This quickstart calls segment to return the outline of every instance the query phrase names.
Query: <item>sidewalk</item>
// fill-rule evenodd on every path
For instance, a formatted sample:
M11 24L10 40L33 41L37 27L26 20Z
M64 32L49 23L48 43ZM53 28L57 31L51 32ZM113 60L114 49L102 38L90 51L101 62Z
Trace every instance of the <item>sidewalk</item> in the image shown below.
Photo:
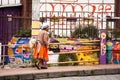
M115 74L120 74L120 64L108 64L106 65L97 65L81 66L66 66L52 67L48 67L48 69L44 69L38 70L35 68L20 68L4 69L0 69L0 80L9 80L7 79L12 80L27 80L25 79L32 80L37 79L52 78L62 77L67 76L65 77L74 76L87 76L100 75Z

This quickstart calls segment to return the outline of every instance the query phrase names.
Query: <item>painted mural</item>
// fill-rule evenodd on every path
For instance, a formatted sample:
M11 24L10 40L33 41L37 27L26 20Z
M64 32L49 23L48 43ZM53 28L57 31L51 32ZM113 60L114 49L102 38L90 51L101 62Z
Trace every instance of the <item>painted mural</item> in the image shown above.
M67 44L50 44L50 50L57 54L57 52L65 52L63 53L68 52L75 52L77 59L78 60L80 65L90 65L99 64L99 51L87 51L88 50L93 50L100 49L100 47L99 43L95 43L94 41L94 43L90 43L88 42L86 46L86 44L81 42L81 43L78 42L80 41L74 38L67 38L69 39L64 39L64 43L66 41L70 44L65 43ZM62 42L58 40L58 41L52 38L50 41L52 42L50 43L62 43ZM80 51L85 51L87 52L79 52ZM76 52L77 50L78 52ZM71 44L72 43L74 44Z
M91 51L85 52L77 52L76 54L78 61L82 61L78 63L81 65L85 65L98 64L120 64L120 42L111 41L107 41L106 51L105 55L103 49L103 53L99 54L100 53L96 51L96 52ZM20 64L27 63L29 64L31 59L30 54L31 56L31 50L28 44L30 39L28 38L15 38L13 37L9 43L8 54L9 55L8 62L14 64ZM93 43L89 45L85 45L84 43L79 43L81 44L67 45L68 44L62 45L59 44L55 45L57 44L50 45L50 51L48 52L53 51L53 54L58 52L62 52L81 51L91 50L100 49L100 45L97 43ZM60 41L53 39L52 38L51 43L59 43ZM52 57L49 54L50 60L49 62L52 61L54 62ZM68 42L72 42L76 43L78 41L69 41L68 39ZM88 61L89 62L84 62L84 61ZM100 62L103 61L103 63ZM102 57L100 57L101 55ZM106 56L104 57L102 56ZM104 60L105 59L107 60ZM100 60L102 61L99 61Z
M107 59L107 63L110 64L120 64L120 42L114 41L108 41L107 44L107 56L106 54Z
M20 37L22 38L16 38L14 37L10 40L12 41L8 43L10 44L7 45L9 45L8 49L8 53L9 59L8 57L8 62L12 64L19 64L28 63L29 65L30 61L31 58L30 57L31 50L28 44L30 39L28 38Z
M88 52L77 52L76 54L79 62L80 61L82 61L78 64L84 65L82 64L86 65L99 64L99 52L87 51L88 50L100 49L98 48L100 47L96 45L94 46L81 46L76 50L79 51L86 51ZM85 61L85 62L84 63L84 61Z

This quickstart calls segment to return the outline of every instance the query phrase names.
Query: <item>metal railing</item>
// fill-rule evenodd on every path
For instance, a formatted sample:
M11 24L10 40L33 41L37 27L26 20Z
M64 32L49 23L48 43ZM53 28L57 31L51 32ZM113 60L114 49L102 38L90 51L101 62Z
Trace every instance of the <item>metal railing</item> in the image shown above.
M8 54L9 49L8 51L8 49L13 47L11 46L14 46L14 44L12 45L1 45L2 48L0 57L1 59L1 64L2 68L4 68L6 64L4 63L9 60L7 60L10 56L10 54ZM64 52L65 51L60 52L62 51L58 52L54 52L53 54L49 54L49 58L51 55L65 55L69 56L71 54L75 54L76 56L76 53L80 53L91 52L99 52L100 51L99 47L98 49L90 50L86 50L76 51L78 50L74 51L70 51ZM90 62L99 62L99 58L98 60L83 60L85 61L81 60L83 61L77 60L64 61L60 62L61 61L55 62L50 62L46 63L49 65L56 64L58 65L59 64L68 64L79 63L83 62L81 63ZM86 45L90 45L89 44L91 45L91 43L94 44L94 42L100 43L99 42L99 40L93 40L89 41L82 41L74 43L75 42L70 42L56 43L51 43L48 45L76 45L82 43ZM22 64L17 64L19 65L14 66L14 64L10 62L7 63L13 66L13 67L17 67L25 65L23 66L26 67L27 67L32 65L32 61L31 61L33 57L32 58L33 53L32 52L32 48L30 52L28 55L30 57L30 61L28 63L30 64L26 64L23 60ZM24 47L22 44L21 49L22 47L22 53L19 54L23 57L24 51ZM16 58L18 56L16 55L12 55L12 59Z

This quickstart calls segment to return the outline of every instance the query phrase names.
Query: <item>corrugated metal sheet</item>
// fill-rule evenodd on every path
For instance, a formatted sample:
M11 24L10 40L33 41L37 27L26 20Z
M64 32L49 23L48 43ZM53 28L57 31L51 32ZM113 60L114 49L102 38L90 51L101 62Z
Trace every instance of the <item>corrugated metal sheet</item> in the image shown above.
M19 24L19 20L15 18L10 18L7 16L20 16L20 11L21 11L20 7L8 7L6 8L1 8L0 11L0 42L2 42L2 44L7 44L8 42L16 31L18 30Z
M4 8L9 7L21 6L23 4L10 4L8 5L0 5L0 8Z

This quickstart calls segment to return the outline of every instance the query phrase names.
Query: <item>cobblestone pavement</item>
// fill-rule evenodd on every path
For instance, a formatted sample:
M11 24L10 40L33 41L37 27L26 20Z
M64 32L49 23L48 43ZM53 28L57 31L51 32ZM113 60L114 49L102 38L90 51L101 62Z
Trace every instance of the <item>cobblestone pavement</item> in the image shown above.
M93 76L89 76L75 77L68 77L56 78L42 79L35 79L38 80L120 80L120 74L115 74L117 75L101 75Z

